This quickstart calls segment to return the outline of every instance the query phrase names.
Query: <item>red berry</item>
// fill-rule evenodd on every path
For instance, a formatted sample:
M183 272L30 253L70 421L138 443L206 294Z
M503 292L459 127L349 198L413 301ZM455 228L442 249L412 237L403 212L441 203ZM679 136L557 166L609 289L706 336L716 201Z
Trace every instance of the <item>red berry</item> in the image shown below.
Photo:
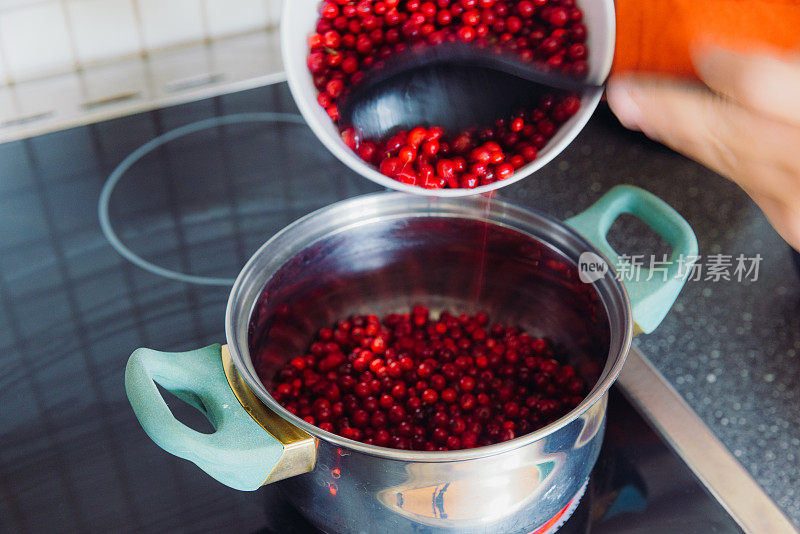
M398 153L398 158L401 162L405 163L409 163L413 161L417 156L417 152L415 148L411 146L403 146Z
M567 56L572 60L581 60L587 58L587 47L582 43L575 43L570 46L567 50Z
M495 174L498 180L503 180L509 178L514 172L514 167L512 164L504 163L505 164L498 165L496 169Z
M463 376L459 381L459 387L462 391L467 392L472 391L475 387L475 383L476 385L475 379L470 376Z
M333 99L337 99L341 94L344 89L344 83L340 80L331 80L326 86L326 90L328 95Z
M527 19L532 17L535 11L534 2L527 0L521 0L517 5L517 11L520 16Z
M438 399L439 395L435 390L431 389L425 389L422 394L421 397L424 402L428 404L434 404Z
M323 4L321 10L321 14L323 18L328 19L332 19L336 18L339 14L339 9L335 2L329 1L324 3Z
M429 140L424 143L421 150L422 154L429 157L433 157L439 152L440 148L440 143L436 140Z
M429 364L422 362L417 368L417 375L421 378L429 378L433 372L433 368Z
M570 18L567 10L562 7L554 7L546 9L541 15L549 22L555 26L560 27L566 25Z
M471 410L475 407L476 403L476 399L473 395L469 393L465 393L465 394L461 396L460 402L460 406L465 410Z
M409 146L416 149L426 140L428 136L428 131L424 128L418 127L411 130L408 135L406 141Z
M463 42L468 43L474 40L476 36L476 30L469 26L463 26L458 30L457 35L459 39Z

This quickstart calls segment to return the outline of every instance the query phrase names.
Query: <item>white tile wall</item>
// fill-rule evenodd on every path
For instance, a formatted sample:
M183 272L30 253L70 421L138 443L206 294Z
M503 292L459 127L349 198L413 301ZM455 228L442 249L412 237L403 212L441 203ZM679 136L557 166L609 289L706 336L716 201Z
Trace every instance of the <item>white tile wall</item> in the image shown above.
M24 138L150 110L285 81L285 76L280 59L278 31L257 31L227 38L167 49L125 59L96 65L74 72L0 87L0 143Z
M0 48L0 87L8 82L7 75L6 62L1 45Z
M268 18L267 3L263 0L238 0L234 5L228 0L203 0L209 34L212 38L226 36L264 27Z
M127 95L131 98L136 98L146 92L148 88L145 81L147 76L146 67L140 58L132 58L128 60L101 65L87 69L81 73L82 85L83 105L117 99L123 100L123 96Z
M293 1L291 0L266 0L267 8L271 23L276 25L279 24L282 11L282 8L284 1Z
M4 10L8 9L12 9L21 7L25 7L39 3L41 3L46 0L0 0L0 9Z
M60 106L72 108L77 108L80 103L80 82L73 75L63 75L47 79L36 80L25 84L25 90L17 93L19 112L23 117L46 113L52 113ZM58 95L56 100L53 95Z
M0 0L0 86L9 81L20 82L100 63L109 63L123 57L206 40L224 38L278 25L283 0Z
M74 0L67 3L68 18L78 60L83 64L105 59L129 55L138 52L142 45L138 31L136 18L132 3L128 0Z
M20 116L19 107L17 101L16 95L12 93L10 88L6 87L0 87L0 129L7 120Z
M60 2L45 2L7 11L0 15L0 41L9 71L9 75L15 79L33 78L48 73L63 72L73 68L75 59L68 31L65 10Z
M138 0L139 9L145 46L149 49L155 49L167 47L182 43L198 41L204 37L204 24L200 0Z

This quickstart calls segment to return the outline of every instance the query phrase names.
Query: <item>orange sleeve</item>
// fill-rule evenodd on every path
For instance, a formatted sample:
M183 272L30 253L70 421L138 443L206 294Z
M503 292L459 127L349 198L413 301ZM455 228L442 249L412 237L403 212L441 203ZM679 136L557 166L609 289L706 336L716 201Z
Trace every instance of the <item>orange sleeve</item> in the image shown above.
M694 77L690 54L691 44L698 41L710 41L733 49L766 48L800 53L800 0L616 0L617 20L617 33L614 72L643 71Z

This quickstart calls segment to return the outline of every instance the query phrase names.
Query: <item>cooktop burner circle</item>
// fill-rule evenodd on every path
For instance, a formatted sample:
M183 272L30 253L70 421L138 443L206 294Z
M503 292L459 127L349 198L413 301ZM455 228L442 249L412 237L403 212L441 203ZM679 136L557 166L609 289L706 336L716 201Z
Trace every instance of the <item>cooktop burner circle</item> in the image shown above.
M115 250L127 260L150 273L176 281L209 286L231 286L239 270L253 251L278 230L301 216L333 202L364 192L363 179L354 177L325 150L298 113L254 112L211 117L176 128L154 138L131 153L112 171L102 189L98 204L98 217L103 234Z

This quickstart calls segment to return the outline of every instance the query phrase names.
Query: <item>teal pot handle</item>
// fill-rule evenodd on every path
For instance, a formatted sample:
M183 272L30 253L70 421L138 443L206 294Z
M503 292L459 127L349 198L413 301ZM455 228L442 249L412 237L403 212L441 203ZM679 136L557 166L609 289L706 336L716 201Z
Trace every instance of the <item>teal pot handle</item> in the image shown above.
M192 462L214 478L226 485L239 490L254 490L263 485L283 455L283 445L271 435L243 408L227 381L221 358L221 346L216 344L205 348L181 353L166 353L144 348L136 350L128 361L125 374L125 384L128 397L135 414L148 436L165 451ZM175 418L156 387L156 383L202 412L214 426L216 432L207 434L196 431L180 422Z
M621 185L613 188L585 212L565 221L595 246L616 269L627 289L631 303L634 322L641 332L649 333L659 325L677 298L697 258L698 246L696 237L691 227L681 215L665 202L651 193L630 185ZM629 214L642 221L671 245L673 251L663 272L653 273L647 268L641 268L637 275L627 277L621 273L633 273L632 264L621 256L608 244L607 235L615 220L622 214Z

